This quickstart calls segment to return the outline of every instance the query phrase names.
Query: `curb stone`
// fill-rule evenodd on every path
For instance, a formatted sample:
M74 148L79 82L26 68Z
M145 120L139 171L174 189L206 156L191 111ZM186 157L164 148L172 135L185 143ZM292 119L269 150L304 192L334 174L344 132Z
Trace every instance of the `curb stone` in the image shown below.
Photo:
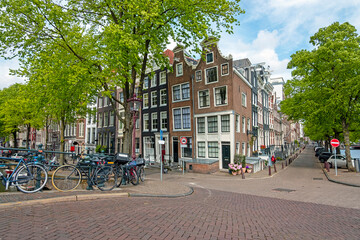
M59 197L49 198L45 199L27 200L23 201L13 202L4 203L0 204L0 208L13 207L19 207L26 206L34 204L43 204L61 202L73 202L85 200L91 200L103 198L119 197L124 196L129 196L129 194L127 193L116 193L112 194L98 194L78 195Z
M193 194L194 191L192 187L186 186L190 189L189 190L187 193L179 194L168 195L164 194L165 195L159 194L145 194L129 193L129 197L157 197L170 198L185 197L190 195Z
M325 175L328 180L328 181L333 182L339 184L341 184L353 187L360 187L360 185L348 183L335 180L330 177L329 176L324 168L321 165L321 168Z

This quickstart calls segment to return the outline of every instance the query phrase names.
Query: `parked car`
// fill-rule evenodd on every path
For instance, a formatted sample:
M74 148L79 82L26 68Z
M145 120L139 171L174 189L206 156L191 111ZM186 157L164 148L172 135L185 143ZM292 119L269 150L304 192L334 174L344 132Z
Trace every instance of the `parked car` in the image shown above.
M347 168L347 166L346 157L343 155L336 155L336 161L337 167L343 168ZM329 164L330 168L335 167L335 155L331 155L327 161Z
M330 152L321 152L321 153L318 157L320 162L324 163L325 161L329 159L329 157L333 154Z
M318 157L321 153L321 152L325 151L325 148L321 147L323 148L318 148L315 152L315 156Z
M314 149L315 153L319 148L323 148L325 147L315 146Z

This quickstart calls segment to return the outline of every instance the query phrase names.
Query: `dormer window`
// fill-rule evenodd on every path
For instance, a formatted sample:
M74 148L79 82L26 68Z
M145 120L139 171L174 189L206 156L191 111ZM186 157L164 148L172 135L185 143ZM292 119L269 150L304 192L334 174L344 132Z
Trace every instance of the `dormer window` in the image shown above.
M207 64L212 63L214 62L213 53L211 52L212 53L207 53L206 56L206 62Z

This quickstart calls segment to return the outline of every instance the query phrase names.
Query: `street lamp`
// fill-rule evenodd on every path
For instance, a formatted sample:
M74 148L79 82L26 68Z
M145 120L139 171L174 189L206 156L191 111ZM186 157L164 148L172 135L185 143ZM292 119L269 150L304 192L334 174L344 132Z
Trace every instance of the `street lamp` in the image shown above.
M139 112L141 105L142 99L137 98L135 92L133 96L133 97L127 100L129 107L130 111L133 115L133 128L132 145L132 157L134 161L136 157L135 152L135 127L137 115L137 112Z

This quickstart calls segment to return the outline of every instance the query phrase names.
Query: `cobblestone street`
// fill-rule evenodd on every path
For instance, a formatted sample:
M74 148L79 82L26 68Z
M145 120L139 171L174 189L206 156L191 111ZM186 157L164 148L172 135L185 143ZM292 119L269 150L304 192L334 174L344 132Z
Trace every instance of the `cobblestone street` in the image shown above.
M1 219L0 240L15 239L335 239L359 239L360 225L359 188L328 182L313 155L312 150L306 149L291 165L271 177L266 176L266 171L245 179L220 173L214 175L170 173L164 176L164 181L160 182L155 172L149 173L148 180L138 186L127 186L107 194L82 192L76 193L77 200L54 201L50 198L43 202L26 201L15 204L3 203L0 208ZM35 195L11 194L8 199L25 196L34 196L34 199L52 195L62 196L63 193L52 192ZM164 196L162 197L129 197L124 191L134 196L138 193L149 194L156 193ZM192 186L194 190L192 194L181 197L175 193L183 193L189 190L187 186ZM64 198L70 197L71 193L67 193Z
M264 197L195 188L194 194L188 197L171 199L172 198L132 198L124 197L99 200L49 204L5 209L0 209L1 219L1 226L0 235L2 240L9 239L358 239L360 232L360 210L348 209L344 208Z

